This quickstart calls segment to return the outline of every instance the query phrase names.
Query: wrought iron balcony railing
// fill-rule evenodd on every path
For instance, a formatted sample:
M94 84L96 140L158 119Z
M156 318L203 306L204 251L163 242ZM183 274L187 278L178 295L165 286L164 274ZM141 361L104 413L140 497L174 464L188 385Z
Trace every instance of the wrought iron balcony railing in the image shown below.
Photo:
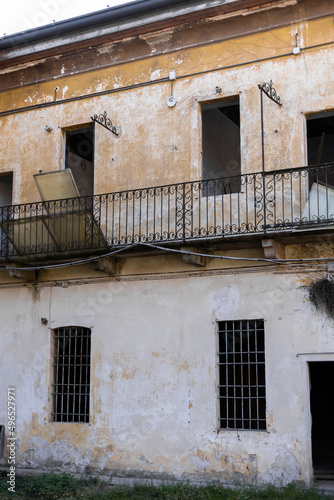
M306 167L261 173L254 173L217 179L196 181L75 198L8 206L0 208L1 257L6 258L18 256L86 251L101 251L142 242L180 242L210 238L227 238L239 235L265 234L292 229L305 229L323 226L334 226L334 163L318 166Z

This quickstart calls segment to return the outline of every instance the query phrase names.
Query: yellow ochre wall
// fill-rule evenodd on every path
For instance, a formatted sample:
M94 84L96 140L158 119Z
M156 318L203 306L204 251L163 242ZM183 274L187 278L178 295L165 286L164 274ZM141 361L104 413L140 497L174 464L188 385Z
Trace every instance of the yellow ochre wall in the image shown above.
M40 199L32 176L40 170L45 172L64 168L64 128L91 122L90 117L106 110L114 125L121 127L121 136L117 137L96 124L95 165L95 193L107 192L165 184L201 178L201 109L199 103L239 95L241 120L241 173L261 171L260 91L257 84L271 79L282 101L282 108L265 98L264 103L265 147L266 169L271 170L305 165L307 161L305 139L305 114L334 108L332 65L333 56L332 45L328 44L333 24L332 16L219 42L117 65L112 60L110 67L18 88L0 93L0 112L53 101L55 85L59 87L56 99L61 100L110 89L116 89L167 77L170 71L175 70L177 78L172 88L177 102L175 108L168 108L166 102L171 93L171 85L169 81L71 102L0 117L0 173L14 171L13 203L32 202ZM296 31L301 51L300 55L292 55ZM221 95L215 92L216 85L222 88ZM53 127L51 132L44 131L46 126Z

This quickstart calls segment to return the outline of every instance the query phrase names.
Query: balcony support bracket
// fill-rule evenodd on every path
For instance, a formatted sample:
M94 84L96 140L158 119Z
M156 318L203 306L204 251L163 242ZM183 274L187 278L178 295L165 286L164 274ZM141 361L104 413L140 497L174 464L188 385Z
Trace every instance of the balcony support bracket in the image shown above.
M109 275L113 275L117 274L117 270L116 259L111 257L103 257L93 262L93 264L94 270L104 272L108 274Z
M207 265L207 258L200 255L193 255L183 254L182 257L183 261L191 265L201 266L203 267ZM182 246L181 249L182 251L191 252L192 254L201 253L198 249L194 248L195 247Z
M276 259L285 259L285 249L284 245L280 242L276 240L272 239L266 239L261 241L264 252L265 258Z
M16 267L20 267L19 265L15 264L10 264L12 265L7 265L6 268L8 268L10 278L11 277L21 279L28 281L36 281L36 272L27 268L27 270L17 269L14 268Z

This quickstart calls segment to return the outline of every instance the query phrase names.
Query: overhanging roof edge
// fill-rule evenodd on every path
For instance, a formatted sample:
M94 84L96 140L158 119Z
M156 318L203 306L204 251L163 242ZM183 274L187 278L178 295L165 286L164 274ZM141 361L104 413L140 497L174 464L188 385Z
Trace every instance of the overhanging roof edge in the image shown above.
M131 19L138 22L138 26L145 24L144 17L147 15L152 23L152 15L156 13L156 21L158 22L162 16L168 12L168 17L171 18L197 11L203 11L218 7L222 7L230 5L230 11L233 3L239 9L255 4L260 6L269 0L193 0L189 1L181 0L135 0L127 4L124 4L105 9L29 30L0 38L0 52L4 53L21 47L34 45L34 51L37 49L36 45L40 42L47 41L51 42L59 37L63 37L85 32L94 28L103 27L108 24L114 24L119 22L119 31L122 31L123 23ZM8 56L0 59L9 59L13 56ZM170 13L172 7L176 9Z

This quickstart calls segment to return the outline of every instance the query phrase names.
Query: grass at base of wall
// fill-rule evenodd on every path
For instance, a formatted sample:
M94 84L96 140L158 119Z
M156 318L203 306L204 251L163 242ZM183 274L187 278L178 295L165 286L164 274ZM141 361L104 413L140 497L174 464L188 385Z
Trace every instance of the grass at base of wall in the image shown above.
M15 483L15 493L8 491L10 484L6 483L9 479L6 472L0 472L0 500L12 498L29 499L42 499L49 500L58 499L105 500L113 499L150 500L156 499L167 500L261 500L269 499L282 500L327 500L334 497L322 494L314 490L303 490L292 484L283 488L277 488L270 486L261 489L245 488L232 489L214 485L196 487L186 484L151 486L136 485L132 486L111 486L104 482L97 479L77 479L65 473L61 474L55 474L49 473L36 476L16 476Z

